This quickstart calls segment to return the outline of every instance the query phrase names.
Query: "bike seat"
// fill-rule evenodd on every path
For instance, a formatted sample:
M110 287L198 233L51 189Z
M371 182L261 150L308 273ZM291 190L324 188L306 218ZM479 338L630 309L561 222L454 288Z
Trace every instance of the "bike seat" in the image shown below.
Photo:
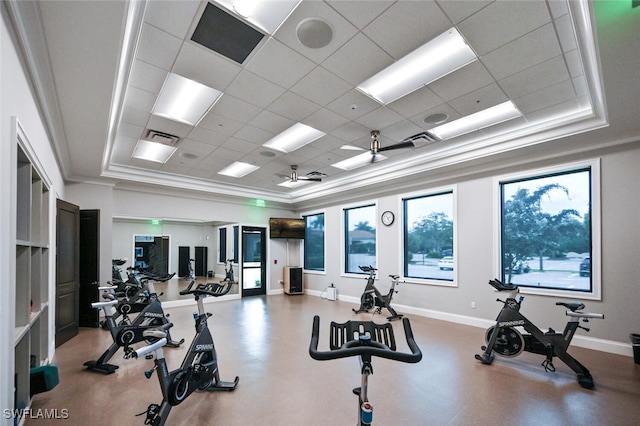
M581 310L585 308L585 305L581 302L556 302L556 305L563 306L569 309L573 312L577 310Z
M399 279L399 275L389 275L390 278L394 280L395 280Z
M489 280L489 284L499 291L512 291L517 289L519 287L515 284L511 283L504 283L497 279Z

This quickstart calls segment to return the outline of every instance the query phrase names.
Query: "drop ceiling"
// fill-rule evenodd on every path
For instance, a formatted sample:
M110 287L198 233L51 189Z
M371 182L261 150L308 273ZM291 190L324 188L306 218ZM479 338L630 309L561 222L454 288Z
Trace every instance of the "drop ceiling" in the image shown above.
M248 53L231 59L191 39L208 2L182 0L178 1L98 2L76 1L13 2L9 5L64 176L69 181L104 182L121 186L133 182L195 190L218 195L260 198L288 204L374 185L389 179L403 180L412 175L531 146L551 146L559 140L590 133L593 143L637 136L637 125L626 119L608 133L596 133L610 124L602 67L616 70L616 64L601 65L603 44L609 57L627 57L596 37L594 3L579 1L336 1L302 0L283 12L284 21L264 29L237 13L232 1L211 4L255 32L265 34ZM456 28L479 59L385 106L356 89L359 84L450 28ZM435 127L429 122L435 115L451 121L511 100L523 116L447 140L416 139L415 147L384 152L386 159L348 172L332 165L361 152L341 148L346 145L369 150L372 130L379 130L383 148ZM168 74L174 73L224 93L196 125L181 123L151 113ZM163 164L132 157L136 144L151 132L178 137L175 153ZM326 133L323 137L287 154L262 145L298 122ZM297 34L298 28L317 28L309 23L323 23L320 43L306 47ZM260 167L240 179L219 174L220 170L237 161ZM307 181L293 189L282 186L295 164L299 176L322 176L322 182ZM616 105L632 97L621 87L610 85L623 99L607 98ZM617 71L617 78L629 79L633 71ZM626 16L627 28L639 27ZM634 56L639 48L627 47ZM638 58L630 59L636 70Z

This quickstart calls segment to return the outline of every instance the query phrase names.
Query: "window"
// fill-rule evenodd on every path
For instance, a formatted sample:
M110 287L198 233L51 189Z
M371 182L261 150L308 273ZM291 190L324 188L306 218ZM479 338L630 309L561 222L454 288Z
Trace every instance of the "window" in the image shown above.
M501 179L499 183L500 207L500 274L503 281L515 283L525 289L539 289L540 293L559 291L565 294L590 294L599 299L599 281L595 278L599 263L599 225L598 204L594 198L599 191L593 189L598 180L596 162L556 170L550 169L533 175Z
M305 220L304 256L304 270L325 271L325 248L324 213L303 216Z
M226 260L227 248L227 229L225 228L219 228L219 257L218 261L223 264Z
M369 205L344 209L345 255L345 272L363 274L358 266L371 266L376 267L376 209L375 205Z
M403 198L403 207L404 219L403 223L404 245L404 277L411 278L434 280L444 282L454 282L454 270L456 269L454 251L454 194L452 190L432 194Z

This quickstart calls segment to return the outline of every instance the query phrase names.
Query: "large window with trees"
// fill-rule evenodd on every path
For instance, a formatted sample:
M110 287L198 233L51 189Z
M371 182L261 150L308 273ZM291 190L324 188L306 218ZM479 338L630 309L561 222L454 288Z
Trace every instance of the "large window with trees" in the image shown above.
M438 281L449 286L454 280L456 266L454 252L454 193L451 189L424 195L419 195L407 197L402 199L404 218L403 222L404 246L404 277Z
M358 266L371 266L376 267L376 205L366 205L344 209L344 228L345 258L345 272L363 274Z
M599 298L599 282L595 279L599 255L599 229L598 204L594 198L599 192L593 189L597 182L597 161L558 169L549 169L532 175L501 179L499 183L500 205L500 267L502 279L507 282L513 282L522 287L541 289L547 291L559 290L566 294L572 292L589 293Z
M304 257L304 269L314 271L325 271L325 236L324 221L325 217L324 213L319 213L310 215L303 216L305 220Z

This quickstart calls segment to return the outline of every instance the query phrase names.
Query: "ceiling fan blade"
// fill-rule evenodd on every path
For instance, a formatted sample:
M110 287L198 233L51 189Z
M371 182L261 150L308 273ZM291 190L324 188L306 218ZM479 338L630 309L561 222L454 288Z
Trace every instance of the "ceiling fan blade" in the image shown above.
M298 180L310 181L317 182L321 182L322 179L319 177L298 177Z
M406 142L401 142L396 144L384 147L380 147L378 151L380 152L398 149L410 148L414 148L415 146L413 142L411 141L404 141Z
M353 145L342 145L340 148L340 149L345 150L364 151L366 151L366 149Z

